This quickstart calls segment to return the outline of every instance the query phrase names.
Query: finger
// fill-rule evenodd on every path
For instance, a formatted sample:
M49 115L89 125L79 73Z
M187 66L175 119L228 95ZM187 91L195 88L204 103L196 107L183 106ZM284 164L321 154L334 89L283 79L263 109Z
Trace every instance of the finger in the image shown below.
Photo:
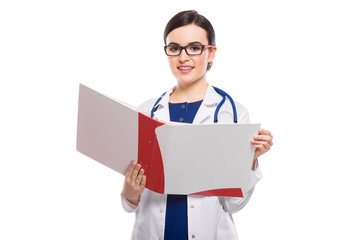
M139 172L138 177L137 175L136 181L140 184L141 181L144 173L144 169L141 169Z
M273 137L273 136L269 130L261 129L258 130L259 134L263 135L267 135L271 137L272 139Z
M136 165L136 162L134 161L132 161L130 165L126 174L126 177L131 177L131 175Z
M261 152L261 155L264 151L265 153L265 150L263 146L264 145L253 145L256 149L255 153L259 151Z
M259 141L264 141L268 142L271 147L273 144L272 137L267 135L255 135L254 138L254 140Z
M265 141L251 141L252 145L258 149L264 148L267 151L269 151L271 147L269 143Z
M141 180L140 185L141 188L145 188L146 182L146 177L147 176L143 175Z
M139 171L141 167L141 165L140 164L136 164L136 165L132 172L131 177L134 179L136 179L138 175Z

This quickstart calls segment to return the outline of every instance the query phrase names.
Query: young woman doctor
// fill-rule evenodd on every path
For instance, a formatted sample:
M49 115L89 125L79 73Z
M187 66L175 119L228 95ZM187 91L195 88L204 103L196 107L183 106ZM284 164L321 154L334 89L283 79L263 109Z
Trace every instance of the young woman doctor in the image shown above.
M154 239L176 240L193 239L210 240L224 239L229 240L238 239L234 223L231 215L244 207L249 200L256 184L262 176L257 163L257 158L269 150L272 145L272 136L270 132L260 128L258 134L251 140L251 144L256 148L253 163L252 174L248 193L242 198L207 196L166 195L155 193L145 188L146 180L146 174L139 164L133 162L129 168L125 178L122 194L122 204L125 211L137 213L132 238L137 240ZM211 67L216 54L215 35L214 30L210 22L203 16L194 11L184 11L175 15L168 23L164 32L165 52L168 57L170 68L177 81L177 85L169 90L161 99L155 98L144 103L140 107L149 112L154 109L154 118L159 120L184 122L198 124L214 122L214 113L218 104L223 99L206 80L206 73ZM218 124L233 123L233 110L230 102L227 98L218 114ZM248 110L236 102L237 118L238 123L249 123Z

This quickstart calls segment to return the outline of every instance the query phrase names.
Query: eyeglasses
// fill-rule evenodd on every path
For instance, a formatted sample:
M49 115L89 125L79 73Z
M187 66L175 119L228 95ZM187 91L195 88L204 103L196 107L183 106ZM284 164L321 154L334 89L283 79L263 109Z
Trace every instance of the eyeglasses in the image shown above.
M165 46L164 49L167 56L179 56L181 53L183 49L185 49L185 53L186 51L187 55L192 56L201 55L204 49L208 49L213 47L213 45L202 45L196 44L198 45L190 45L182 47L182 46L177 45L173 45Z

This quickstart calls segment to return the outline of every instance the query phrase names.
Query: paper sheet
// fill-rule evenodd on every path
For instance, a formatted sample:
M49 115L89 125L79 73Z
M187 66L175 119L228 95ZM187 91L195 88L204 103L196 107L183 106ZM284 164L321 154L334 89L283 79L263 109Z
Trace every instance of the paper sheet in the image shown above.
M80 85L79 94L78 122L77 135L77 150L86 155L124 175L132 160L137 161L138 147L138 112L113 99L111 99L83 85Z
M178 125L174 126L164 125L155 129L158 139L163 159L165 176L165 193L170 194L189 194L212 189L231 188L242 188L243 193L247 192L246 188L251 170L255 148L249 143L260 127L260 124L213 124L211 125Z

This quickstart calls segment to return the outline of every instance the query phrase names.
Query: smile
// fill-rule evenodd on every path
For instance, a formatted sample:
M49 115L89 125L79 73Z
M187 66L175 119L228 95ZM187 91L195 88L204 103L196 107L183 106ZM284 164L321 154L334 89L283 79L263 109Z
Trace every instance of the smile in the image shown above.
M193 68L191 67L180 67L177 69L184 70L188 70Z
M186 73L191 71L194 67L190 66L179 66L177 67L180 72L182 73Z

